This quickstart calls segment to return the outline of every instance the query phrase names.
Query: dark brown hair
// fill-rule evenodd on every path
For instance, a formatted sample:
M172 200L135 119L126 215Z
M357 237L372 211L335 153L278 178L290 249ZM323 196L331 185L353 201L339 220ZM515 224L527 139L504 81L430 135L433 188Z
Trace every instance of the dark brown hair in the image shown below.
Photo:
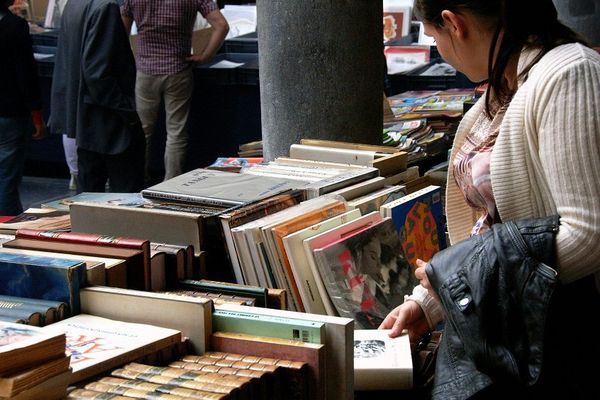
M443 27L444 23L441 14L443 10L447 10L458 13L465 11L482 18L496 27L490 46L488 57L488 80L492 96L486 97L486 112L491 118L491 97L501 106L508 104L513 96L515 89L510 87L504 77L504 73L511 56L519 53L524 46L539 48L541 52L520 73L519 78L526 78L531 67L545 54L552 49L563 44L577 42L585 44L585 40L558 20L558 15L552 0L415 0L415 14L421 21ZM494 51L498 45L498 53L494 63ZM504 34L500 40L500 32Z

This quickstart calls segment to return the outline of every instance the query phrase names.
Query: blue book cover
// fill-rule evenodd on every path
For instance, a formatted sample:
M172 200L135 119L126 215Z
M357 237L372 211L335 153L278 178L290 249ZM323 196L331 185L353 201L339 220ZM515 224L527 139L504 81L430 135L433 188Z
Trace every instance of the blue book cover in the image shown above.
M411 265L416 266L416 258L427 261L438 251L446 248L445 219L442 204L440 187L432 185L386 204L381 207L382 215L391 217L400 236L405 256Z
M79 301L79 289L85 285L86 267L84 262L56 258L5 253L0 253L0 295L15 296L60 301L64 302L69 305L74 314L79 313L80 306Z

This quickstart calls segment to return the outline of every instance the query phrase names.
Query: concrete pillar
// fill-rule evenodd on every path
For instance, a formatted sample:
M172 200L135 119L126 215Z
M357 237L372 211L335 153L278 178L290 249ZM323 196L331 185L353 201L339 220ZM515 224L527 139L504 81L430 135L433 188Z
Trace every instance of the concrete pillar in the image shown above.
M382 38L382 2L367 0L257 0L257 27L259 50L259 65L263 150L266 161L289 154L289 146L305 138L338 140L372 144L382 144L382 98L384 75L384 62Z
M593 46L600 46L600 0L553 0L558 12L559 18L564 24L568 26L576 32L580 34Z

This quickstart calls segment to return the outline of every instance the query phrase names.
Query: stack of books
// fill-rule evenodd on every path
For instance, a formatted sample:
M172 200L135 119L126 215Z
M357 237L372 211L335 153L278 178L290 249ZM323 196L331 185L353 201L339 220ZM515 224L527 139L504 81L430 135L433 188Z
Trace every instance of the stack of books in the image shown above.
M67 388L72 375L69 367L70 357L65 354L66 338L64 333L50 333L41 328L4 322L0 321L0 399L39 399L56 400L65 398Z

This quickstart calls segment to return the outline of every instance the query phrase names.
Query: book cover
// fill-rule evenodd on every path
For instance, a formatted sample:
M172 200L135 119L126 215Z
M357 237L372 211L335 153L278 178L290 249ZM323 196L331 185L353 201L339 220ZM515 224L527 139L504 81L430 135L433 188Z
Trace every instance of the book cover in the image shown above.
M309 388L309 398L325 400L327 391L325 345L321 344L315 344L294 340L273 338L269 337L227 332L223 332L215 331L211 336L211 348L213 351L233 353L280 359L292 360L306 363L309 368L308 378Z
M314 250L314 257L320 274L330 298L340 316L354 318L358 327L365 329L376 329L392 309L403 302L404 296L412 293L412 289L419 283L402 251L400 239L390 218L385 218L379 222L330 244Z
M353 373L354 367L353 350L352 346L354 330L354 320L347 318L304 313L266 308L252 308L225 304L217 308L219 309L235 311L246 310L257 314L273 316L278 316L324 323L325 331L326 362L327 398L332 399L350 400L354 399L354 384Z
M405 194L405 186L394 185L392 186L385 187L376 191L354 199L348 202L348 207L351 208L358 208L363 216L371 212L380 210L381 205L388 203L404 196Z
M402 248L407 261L416 268L416 258L427 262L436 252L446 247L445 225L441 197L441 187L432 185L382 206L382 215L391 217L397 231L400 236Z
M0 321L0 376L2 376L26 369L31 366L64 356L66 340L64 333L56 332L49 332L42 328Z
M146 189L141 192L145 198L174 200L191 203L214 205L226 207L233 207L255 201L281 193L294 188L287 180L249 175L241 173L233 173L199 168L165 181Z
M144 324L157 325L181 331L184 336L188 338L192 351L201 355L207 348L208 333L212 332L212 301L205 299L134 290L109 287L87 287L80 292L82 312L106 318Z
M321 279L319 275L315 276L309 267L303 245L304 240L335 227L360 217L360 210L352 210L317 223L287 235L282 238L290 266L297 284L306 312L326 315L327 313L323 300L319 294L317 280Z
M379 211L370 213L311 237L303 240L303 245L306 259L309 267L312 272L313 276L318 277L315 281L317 285L318 292L328 315L334 316L338 315L336 310L330 298L317 267L315 261L313 249L322 247L354 232L376 223L382 219Z
M62 333L66 335L66 350L71 359L70 364L73 374L70 382L76 382L103 372L157 351L170 345L181 341L181 331L147 324L138 324L109 319L86 314L80 314L43 328L47 333Z
M216 309L213 313L213 327L214 331L222 331L294 340L311 343L320 344L325 342L325 333L324 324L320 322L303 320L279 316L275 316L263 315L255 313L251 310L247 311L236 311L221 309Z
M355 390L407 390L413 387L413 368L411 350L408 333L404 333L400 336L393 339L389 337L390 330L367 329L363 330L359 329L354 331L354 374Z
M375 158L375 152L366 150L351 149L328 147L300 144L291 144L289 153L290 158L303 159L307 160L322 161L342 163L357 165L369 166Z
M39 298L64 302L68 304L71 310L75 313L79 312L79 291L85 284L86 272L85 263L80 261L57 258L33 256L5 253L0 253L0 292L5 295L29 298Z

